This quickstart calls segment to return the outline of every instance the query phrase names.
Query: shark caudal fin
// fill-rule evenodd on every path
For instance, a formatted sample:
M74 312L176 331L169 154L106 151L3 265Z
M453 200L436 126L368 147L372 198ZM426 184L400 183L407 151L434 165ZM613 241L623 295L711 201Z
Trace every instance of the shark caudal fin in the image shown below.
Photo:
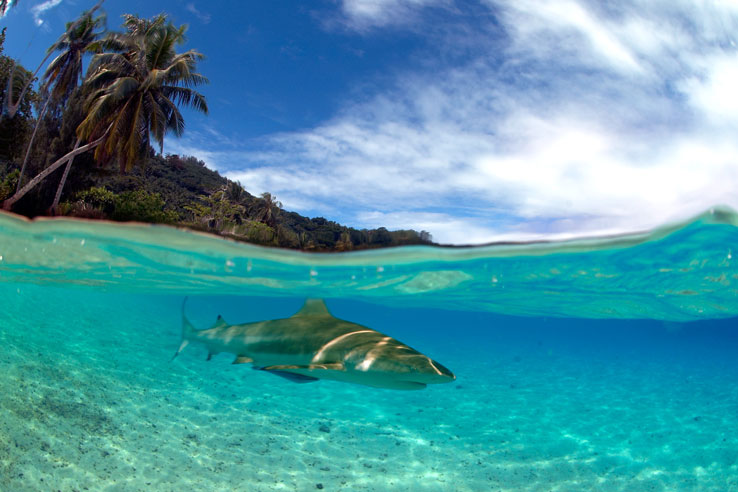
M186 296L183 301L181 310L182 316L182 335L181 342L179 347L173 356L171 360L174 360L179 354L189 343L190 339L192 335L196 330L195 328L186 317L185 312L185 306L188 298Z

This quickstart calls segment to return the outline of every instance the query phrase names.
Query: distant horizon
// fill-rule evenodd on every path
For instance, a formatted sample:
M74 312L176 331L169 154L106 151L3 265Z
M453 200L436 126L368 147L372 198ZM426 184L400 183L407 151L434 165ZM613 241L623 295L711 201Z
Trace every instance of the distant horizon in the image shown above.
M163 152L194 156L255 195L270 191L288 210L358 228L428 230L439 244L466 244L608 235L647 230L693 217L719 204L738 209L738 101L733 89L738 85L738 6L725 2L701 7L688 2L625 1L615 5L585 0L504 2L493 0L319 0L309 5L293 0L268 5L251 1L226 7L203 2L105 0L109 29L118 29L123 12L149 17L165 11L175 24L188 24L188 41L181 49L196 48L208 57L198 68L212 83L202 88L211 109L210 117L186 112L187 128L182 140L168 135ZM27 0L10 9L0 22L7 30L5 53L33 71L66 24L97 3L93 0Z

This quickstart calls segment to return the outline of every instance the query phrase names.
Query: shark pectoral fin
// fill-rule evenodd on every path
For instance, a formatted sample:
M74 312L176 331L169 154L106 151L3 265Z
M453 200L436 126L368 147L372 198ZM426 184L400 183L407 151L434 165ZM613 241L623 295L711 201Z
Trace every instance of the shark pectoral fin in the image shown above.
M310 370L325 370L344 371L346 370L345 366L341 361L336 363L311 364L306 367Z
M189 340L185 339L183 339L179 347L171 359L170 362L174 360L185 347L189 344Z
M242 355L236 357L232 363L232 364L236 364L251 363L255 361L250 357Z
M341 361L336 363L327 363L303 365L276 365L264 367L263 370L272 371L276 370L281 371L298 371L302 372L307 371L320 371L325 370L342 371L346 370L344 365Z
M282 377L293 382L301 384L306 383L314 382L319 380L318 378L302 374L283 371L277 370L269 370L268 372L271 374Z
M316 381L320 378L322 371L330 370L333 371L345 371L345 366L341 363L329 363L327 364L293 365L277 365L262 367L260 369L297 383L306 383Z

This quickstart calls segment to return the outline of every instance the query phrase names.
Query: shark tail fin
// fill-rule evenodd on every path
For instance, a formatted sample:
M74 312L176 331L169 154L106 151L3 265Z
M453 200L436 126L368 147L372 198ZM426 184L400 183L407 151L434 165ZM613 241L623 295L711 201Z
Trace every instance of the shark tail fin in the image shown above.
M171 360L174 360L184 348L188 345L190 340L192 336L196 331L195 327L191 323L187 318L185 314L185 306L188 298L186 296L183 301L181 310L182 316L182 335L181 342L179 347L173 356Z

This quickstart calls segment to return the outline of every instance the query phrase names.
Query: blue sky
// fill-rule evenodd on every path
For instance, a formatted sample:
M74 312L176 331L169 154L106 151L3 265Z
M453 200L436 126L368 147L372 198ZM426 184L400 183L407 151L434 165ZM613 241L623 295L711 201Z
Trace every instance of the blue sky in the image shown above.
M241 182L250 193L272 192L288 209L354 226L425 229L441 242L474 243L496 240L602 234L639 230L690 216L718 203L738 207L738 8L735 1L630 0L603 2L580 0L344 0L219 2L158 0L105 1L109 28L118 28L121 13L155 14L168 11L175 23L189 24L187 48L196 48L207 56L200 69L212 82L203 88L210 105L210 116L188 115L188 128L183 139L167 138L165 152L195 155L222 174ZM95 0L24 0L0 21L8 30L5 53L35 67L66 22L94 4Z

